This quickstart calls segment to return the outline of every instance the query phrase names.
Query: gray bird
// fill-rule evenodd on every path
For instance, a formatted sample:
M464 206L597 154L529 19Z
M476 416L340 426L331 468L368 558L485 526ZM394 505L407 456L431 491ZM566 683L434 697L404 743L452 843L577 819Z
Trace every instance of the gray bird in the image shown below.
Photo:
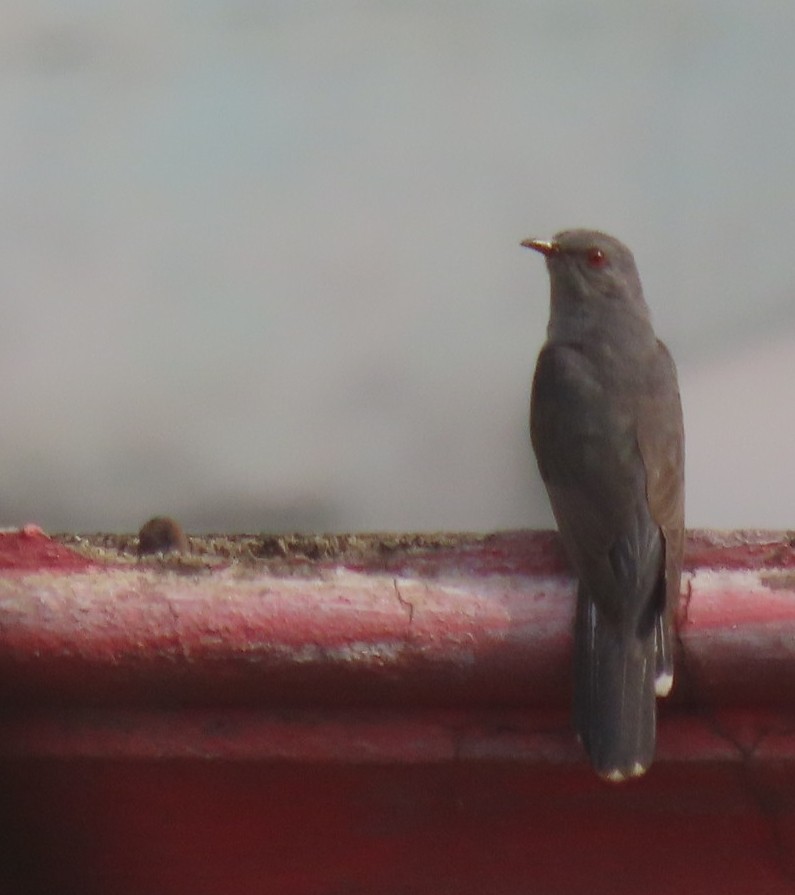
M550 241L527 239L521 244L544 254L551 282L551 306L547 340L538 357L532 388L530 429L533 447L564 545L578 580L574 672L574 725L596 771L606 780L619 781L645 773L654 758L656 734L656 696L668 695L673 682L672 622L679 595L684 536L684 438L681 405L674 363L665 345L655 337L633 256L625 245L602 232L578 229L561 232Z

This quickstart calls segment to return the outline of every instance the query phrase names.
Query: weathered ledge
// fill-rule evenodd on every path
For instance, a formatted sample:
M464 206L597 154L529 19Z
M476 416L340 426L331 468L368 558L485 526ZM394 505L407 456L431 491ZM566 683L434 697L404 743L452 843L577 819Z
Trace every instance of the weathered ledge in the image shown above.
M0 734L0 754L80 750L182 754L196 747L197 736L206 752L315 759L323 749L343 760L397 759L391 734L369 743L373 724L402 725L409 711L416 736L404 756L407 761L437 760L466 752L531 760L579 760L568 722L573 586L556 536L549 532L508 532L492 534L191 537L191 554L138 559L133 537L105 535L49 538L34 528L0 535L0 701L17 709ZM676 685L670 699L660 704L660 759L695 760L766 748L787 759L795 758L795 543L791 534L771 532L691 532L688 541L680 611ZM307 737L305 727L338 716L347 708L345 727L330 739ZM152 737L127 737L124 724L154 731ZM449 735L470 726L473 736ZM65 718L80 737L66 735Z
M783 532L690 532L678 625L677 676L673 695L660 704L657 759L645 777L620 786L605 784L589 768L570 728L569 690L573 588L556 538L552 533L190 538L190 554L138 559L134 537L48 537L31 525L0 538L0 892L178 895L344 895L488 895L717 892L727 895L789 895L795 885L795 537Z

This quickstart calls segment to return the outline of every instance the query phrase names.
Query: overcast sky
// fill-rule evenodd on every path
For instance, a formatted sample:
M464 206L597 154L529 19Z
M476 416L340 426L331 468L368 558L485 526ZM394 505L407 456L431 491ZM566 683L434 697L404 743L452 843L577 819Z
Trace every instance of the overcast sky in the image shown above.
M358 529L488 529L552 524L526 434L529 381L546 326L548 285L542 259L518 247L519 240L578 225L606 229L633 247L658 330L678 360L688 436L688 523L693 526L795 526L795 401L795 4L780 2L518 2L248 2L171 0L38 2L9 0L0 12L0 383L0 523L37 522L53 530L135 530L150 514L173 513L191 530Z

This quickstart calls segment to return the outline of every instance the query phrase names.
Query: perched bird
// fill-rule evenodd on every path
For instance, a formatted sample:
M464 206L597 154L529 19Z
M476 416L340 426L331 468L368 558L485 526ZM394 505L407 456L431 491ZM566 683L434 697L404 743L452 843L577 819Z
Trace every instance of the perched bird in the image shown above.
M654 757L656 734L656 696L668 695L673 682L673 618L679 595L684 535L684 438L681 405L674 363L665 345L656 338L632 253L620 241L601 232L578 229L561 232L550 241L527 239L521 244L544 254L551 283L551 309L546 341L537 360L531 399L531 440L563 542L578 581L574 673L574 725L598 775L617 782L646 772Z

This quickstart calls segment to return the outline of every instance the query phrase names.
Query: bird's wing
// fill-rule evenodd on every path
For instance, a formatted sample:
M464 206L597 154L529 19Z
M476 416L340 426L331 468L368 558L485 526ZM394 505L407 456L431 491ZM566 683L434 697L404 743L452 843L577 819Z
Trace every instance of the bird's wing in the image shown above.
M636 439L636 409L628 402L623 404L604 387L587 355L575 345L552 344L541 350L534 378L531 405L531 436L541 474L547 488L558 526L578 576L605 613L615 618L644 608L627 606L627 593L648 596L659 573L660 552L659 529L651 517L645 497L645 474Z
M656 355L648 370L648 385L639 403L637 427L637 440L646 475L646 489L651 515L662 530L666 545L666 603L672 608L678 597L684 539L684 437L682 411L675 366L665 345L658 341Z

